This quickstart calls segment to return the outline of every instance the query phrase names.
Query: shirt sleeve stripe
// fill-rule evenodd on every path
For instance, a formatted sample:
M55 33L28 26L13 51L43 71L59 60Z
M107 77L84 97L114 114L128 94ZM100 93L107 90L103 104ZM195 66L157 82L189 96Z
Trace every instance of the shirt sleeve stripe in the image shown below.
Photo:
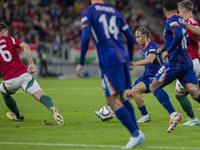
M172 26L176 24L179 24L175 21L173 22L172 23L171 21L170 26Z
M87 24L83 24L85 25L82 25L81 29L82 27L82 29L87 26Z
M179 24L175 24L170 27L176 26L179 26Z
M13 37L11 37L13 43L15 46L16 43Z
M82 23L88 20L88 17L86 16L81 19L81 23Z
M123 32L124 31L130 27L128 26L130 25L126 24L122 27Z

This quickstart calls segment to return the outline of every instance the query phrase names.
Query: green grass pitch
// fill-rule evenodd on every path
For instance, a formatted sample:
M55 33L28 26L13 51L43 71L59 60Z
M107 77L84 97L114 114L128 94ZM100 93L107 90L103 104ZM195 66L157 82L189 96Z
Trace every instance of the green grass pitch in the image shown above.
M46 78L44 79L37 79L45 94L51 97L57 109L59 110L63 117L65 122L64 126L57 126L49 110L42 104L33 99L33 97L28 94L23 92L21 89L13 96L17 102L18 107L25 118L25 122L16 122L8 119L5 114L9 111L4 102L3 98L1 98L0 105L1 106L0 113L0 150L58 150L62 149L71 150L112 150L119 149L128 142L130 135L126 128L125 129L115 116L110 122L102 122L94 113L95 110L99 110L102 106L106 105L105 97L101 86L101 82L100 78L68 79L63 80ZM200 126L190 127L181 127L179 124L186 122L188 118L180 106L174 95L175 83L172 83L165 88L170 98L172 103L177 111L183 114L183 120L181 121L172 133L167 133L168 124L169 120L169 116L167 112L152 94L143 94L147 109L152 118L152 122L139 124L140 129L145 133L146 140L145 143L135 148L140 150L147 149L159 150L160 149L200 149ZM196 110L200 105L188 96L191 101L195 114L200 118L200 111ZM136 106L134 100L130 100L134 106L137 119L140 117L140 113ZM44 125L44 119L48 123L53 123L53 125ZM133 81L138 78L133 78Z

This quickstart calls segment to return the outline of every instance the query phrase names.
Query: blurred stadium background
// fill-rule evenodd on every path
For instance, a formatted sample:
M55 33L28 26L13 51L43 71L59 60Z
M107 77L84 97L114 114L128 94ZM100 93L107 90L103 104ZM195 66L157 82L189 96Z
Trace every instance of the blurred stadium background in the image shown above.
M6 23L10 28L10 35L24 41L30 45L37 70L37 73L34 74L35 77L45 76L50 77L75 77L75 68L80 56L80 44L81 30L80 13L82 9L90 5L90 0L0 0L0 21ZM105 0L106 2L120 10L133 32L140 26L145 26L149 28L152 40L160 45L163 44L163 34L164 23L166 19L162 11L162 0ZM96 77L100 75L100 71L99 71L97 54L93 42L91 41L86 57L86 64L82 72L88 77ZM39 55L41 52L42 48L42 54L46 59L48 70L46 74L40 72L40 59ZM200 0L191 0L194 4L194 15L197 20L200 21ZM141 59L141 47L135 44L134 53L134 60L136 61ZM139 76L143 71L143 67L136 67L136 71L132 71L132 76ZM22 61L27 64L24 52L19 50ZM126 41L124 37L124 45L126 45Z

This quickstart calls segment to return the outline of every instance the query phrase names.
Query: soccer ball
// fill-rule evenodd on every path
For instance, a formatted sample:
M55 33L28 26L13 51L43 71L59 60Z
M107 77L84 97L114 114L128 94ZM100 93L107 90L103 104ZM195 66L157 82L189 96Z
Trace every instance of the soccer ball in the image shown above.
M112 110L110 106L104 106L99 110L101 111L95 111L95 113L97 116L98 117L103 121L107 121L111 120L114 116L114 112Z

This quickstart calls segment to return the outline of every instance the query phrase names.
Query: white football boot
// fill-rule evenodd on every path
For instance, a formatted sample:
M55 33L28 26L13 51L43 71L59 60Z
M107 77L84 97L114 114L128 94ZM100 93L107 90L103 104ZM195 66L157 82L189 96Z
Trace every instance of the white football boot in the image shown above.
M180 125L181 126L198 126L200 123L199 124L199 120L196 116L194 119L190 119L186 122L185 123Z
M122 149L128 149L136 147L136 146L141 144L145 141L145 137L142 131L141 130L138 131L139 133L140 134L136 137L131 136L129 140L129 141L126 146L122 147Z
M148 113L147 115L143 115L140 117L141 118L137 120L137 123L147 122L151 121L151 117Z

